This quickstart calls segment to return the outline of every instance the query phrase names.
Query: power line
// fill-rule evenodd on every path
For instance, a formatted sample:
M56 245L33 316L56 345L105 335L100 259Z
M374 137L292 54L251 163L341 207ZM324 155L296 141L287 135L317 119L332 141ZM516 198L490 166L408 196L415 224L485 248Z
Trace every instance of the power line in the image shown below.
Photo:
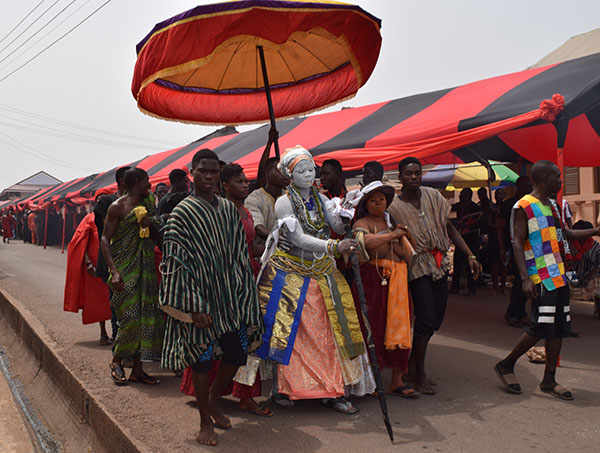
M65 11L77 0L70 0L72 1L68 4L47 22L40 28L36 31L23 42L18 46L10 52L10 53L0 60L0 63L4 62L4 61L22 47L34 37L50 24Z
M57 25L21 53L14 58L14 59L7 63L4 67L0 68L0 72L12 65L15 61L19 60L19 59L47 37L59 27L73 16L89 3L92 0L86 0L83 4L70 14Z
M43 135L94 144L134 149L152 149L162 151L164 151L164 148L150 145L128 143L94 137L88 137L67 132L58 132L44 126L35 125L31 125L28 127L16 124L0 121L0 125L1 125L29 132L37 133Z
M59 159L49 157L45 154L29 146L24 144L2 132L0 132L0 136L1 135L14 142L18 145L12 143L7 140L0 137L0 141L1 141L23 153L27 154L34 157L45 161L55 165L72 169L80 171L87 171L94 172L94 170L76 165L63 161ZM27 151L27 149L22 148L27 148L31 151Z
M160 150L164 150L165 147L154 144L142 143L137 143L117 140L109 138L93 136L86 134L63 130L59 130L54 127L36 124L19 119L0 113L0 118L6 118L11 121L17 121L17 124L12 123L0 122L0 124L7 126L32 132L36 132L47 135L56 136L61 138L78 139L87 142L98 142L104 144L111 144L124 147L145 148Z
M10 36L10 34L20 26L36 9L43 4L45 0L41 0L26 16L9 31L0 41L0 43L1 43Z
M64 38L94 15L99 11L105 6L113 0L107 0L94 11L64 34L43 49L31 58L11 72L2 78L0 80L2 82L34 60L47 50L52 47Z
M171 142L145 138L127 134L116 133L100 129L59 120L13 107L4 104L0 104L0 110L4 109L12 113L18 114L50 123L81 130L83 130L100 134L110 135L110 136L150 143L157 145L163 144L166 147L174 147L173 143Z
M28 26L16 37L9 43L3 48L0 50L0 54L19 38L27 31L38 21L47 13L53 8L53 6L57 4L59 0L57 0L49 7L37 18Z

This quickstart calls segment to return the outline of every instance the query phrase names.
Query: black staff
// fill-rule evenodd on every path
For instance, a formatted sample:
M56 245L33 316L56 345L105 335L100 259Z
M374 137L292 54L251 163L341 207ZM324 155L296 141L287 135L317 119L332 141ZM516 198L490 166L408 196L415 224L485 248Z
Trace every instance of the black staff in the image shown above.
M377 358L375 347L372 337L370 325L368 318L368 311L364 289L360 273L358 258L357 254L351 254L350 258L362 314L365 328L367 336L366 340L371 367L376 383L376 388L384 422L390 439L393 444L394 438L391 423L389 417L385 393L383 389L383 383ZM352 238L351 226L349 222L345 224L346 234L346 238Z

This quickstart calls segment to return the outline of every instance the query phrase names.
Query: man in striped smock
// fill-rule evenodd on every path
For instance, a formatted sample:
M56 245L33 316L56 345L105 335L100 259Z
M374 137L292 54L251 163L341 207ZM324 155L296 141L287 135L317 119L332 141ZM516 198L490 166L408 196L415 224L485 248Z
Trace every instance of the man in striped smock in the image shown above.
M542 338L545 340L546 356L545 374L539 387L543 392L551 394L565 400L573 400L573 394L555 381L555 372L562 344L562 338L570 336L570 321L569 288L565 273L564 260L562 255L561 242L563 237L570 240L584 240L594 235L600 234L600 229L572 230L563 228L560 213L554 209L549 198L560 191L562 186L561 173L556 165L548 161L538 161L532 167L531 171L534 187L530 195L526 195L515 204L511 218L511 225L515 263L522 281L523 294L532 300L533 316L533 324L523 335L513 350L506 358L495 365L495 370L508 392L517 393L523 392L514 373L515 362Z
M263 332L262 318L245 235L237 208L233 203L214 194L220 175L219 160L213 151L204 148L195 154L192 161L192 173L194 180L194 193L177 205L169 218L163 240L162 282L160 304L167 315L162 361L162 367L180 371L191 365L196 396L201 420L201 428L195 440L204 445L217 445L214 426L225 429L231 428L230 420L218 409L217 402L224 389L230 384L239 367L246 364L247 353L257 346ZM209 375L214 357L222 359L216 378L209 390Z

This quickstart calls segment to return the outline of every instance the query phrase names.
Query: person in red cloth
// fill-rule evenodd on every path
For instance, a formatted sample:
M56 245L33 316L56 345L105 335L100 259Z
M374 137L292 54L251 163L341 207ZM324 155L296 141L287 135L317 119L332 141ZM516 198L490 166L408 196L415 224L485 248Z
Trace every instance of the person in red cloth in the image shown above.
M265 245L254 243L256 233L251 213L244 207L243 203L249 192L249 184L241 166L237 164L227 164L221 172L221 182L227 199L233 202L237 207L246 236L249 251L251 255L251 263L255 278L260 270L260 265L257 258L261 256ZM239 409L258 415L270 417L274 414L270 409L256 402L254 398L260 396L262 392L260 375L257 371L255 382L252 386L242 384L235 381L224 390L223 395L231 394L235 397L240 399ZM189 396L195 396L191 369L189 366L184 373L181 385L181 391ZM215 378L219 368L218 361L214 361L214 365L210 373L211 384Z
M3 239L3 243L8 243L13 236L13 229L16 224L15 219L12 213L12 210L9 210L5 215L2 221Z
M111 318L109 291L108 286L96 275L99 247L99 238L97 226L97 220L101 225L105 219L97 217L102 215L97 210L85 216L77 228L71 241L68 246L66 277L64 295L64 311L77 312L82 311L82 324L100 323L100 345L110 345L111 343L106 330L105 321ZM111 191L101 188L96 194L96 204L101 205L106 197L109 205Z

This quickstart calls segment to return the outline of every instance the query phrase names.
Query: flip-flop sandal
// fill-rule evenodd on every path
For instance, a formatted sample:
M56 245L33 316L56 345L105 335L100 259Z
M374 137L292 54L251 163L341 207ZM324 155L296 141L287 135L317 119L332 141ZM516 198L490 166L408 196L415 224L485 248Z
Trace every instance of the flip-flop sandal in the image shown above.
M322 400L321 404L343 414L351 415L359 412L359 409L355 407L348 401L344 399L340 398L331 398L326 400Z
M564 387L558 384L551 388L543 387L541 383L539 387L542 392L550 394L560 399L570 401L574 399L572 392Z
M269 417L273 416L273 412L267 407L263 406L259 404L256 409L253 410L239 406L239 409L245 412L247 412L258 416Z
M405 382L414 383L415 380L413 376L406 374L402 376L402 380ZM428 384L431 386L437 386L437 381L428 378Z
M506 390L511 393L516 394L521 394L522 390L520 385L514 373L503 373L499 366L499 362L494 366L494 370L501 381L504 385Z
M99 345L104 346L111 345L112 343L108 336L101 336L99 341Z
M407 399L413 399L418 398L418 395L416 391L411 387L407 385L402 385L393 390L388 393L389 395L396 396Z
M118 365L113 365L112 361L109 365L111 372L111 377L116 385L120 386L127 385L127 382L124 370L123 370L122 366Z
M130 375L128 381L134 383L139 383L147 385L156 385L160 384L160 380L147 374L144 371L141 377Z

